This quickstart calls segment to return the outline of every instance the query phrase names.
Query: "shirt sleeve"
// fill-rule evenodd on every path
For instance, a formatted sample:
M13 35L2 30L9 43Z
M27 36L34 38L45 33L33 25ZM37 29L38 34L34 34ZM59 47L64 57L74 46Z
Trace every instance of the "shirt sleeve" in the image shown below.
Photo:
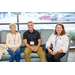
M41 39L40 34L38 31L38 39Z
M23 39L27 39L26 33L23 34Z
M50 48L52 38L54 33L48 38L48 41L46 43L46 50L49 45Z
M67 35L65 35L63 40L64 42L63 41L63 46L61 48L63 51L63 53L66 53L68 49L69 43L69 39Z
M9 41L10 37L9 39L9 34L7 34L6 39L6 44L10 49L11 47L11 45L9 43L10 39Z
M19 32L19 42L17 46L20 47L21 43L22 45L21 40L21 34Z

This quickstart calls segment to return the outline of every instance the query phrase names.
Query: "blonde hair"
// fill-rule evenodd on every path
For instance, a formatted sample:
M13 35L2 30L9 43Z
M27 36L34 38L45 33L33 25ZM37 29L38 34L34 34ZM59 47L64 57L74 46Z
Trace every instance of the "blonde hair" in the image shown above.
M16 25L14 24L10 24L9 28L11 29L12 26L15 26L16 29Z

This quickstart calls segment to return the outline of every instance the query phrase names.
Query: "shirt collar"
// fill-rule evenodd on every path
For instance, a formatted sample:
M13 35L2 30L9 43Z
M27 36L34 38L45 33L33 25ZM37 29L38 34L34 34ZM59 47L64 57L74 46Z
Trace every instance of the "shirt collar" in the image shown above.
M35 31L34 28L32 33L36 32ZM27 31L30 33L31 33L29 30Z

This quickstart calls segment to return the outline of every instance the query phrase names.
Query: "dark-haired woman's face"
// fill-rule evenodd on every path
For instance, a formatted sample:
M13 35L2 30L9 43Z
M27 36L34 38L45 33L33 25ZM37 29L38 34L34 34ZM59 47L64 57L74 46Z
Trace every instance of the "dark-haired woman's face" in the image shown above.
M57 25L56 30L57 34L61 34L61 33L63 30L61 25Z

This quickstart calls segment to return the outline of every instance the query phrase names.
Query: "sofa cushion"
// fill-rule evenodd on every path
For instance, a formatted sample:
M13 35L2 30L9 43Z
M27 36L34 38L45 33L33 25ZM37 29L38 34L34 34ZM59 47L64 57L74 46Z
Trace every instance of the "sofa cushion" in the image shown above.
M22 45L20 46L24 46L23 37L23 33L27 30L20 30L21 34Z
M68 58L69 50L71 38L72 37L68 36L69 38L69 44L67 53L61 58L61 62L67 62Z
M1 60L0 61L5 61L10 59L10 54L7 55L3 54ZM35 53L30 53L31 58L39 58L39 56ZM25 59L24 56L24 52L21 52L21 59Z
M1 33L1 42L6 42L6 35L11 32L8 30L2 30Z
M51 34L52 34L54 30L52 29L41 29L41 38L42 44L46 44L47 41Z

